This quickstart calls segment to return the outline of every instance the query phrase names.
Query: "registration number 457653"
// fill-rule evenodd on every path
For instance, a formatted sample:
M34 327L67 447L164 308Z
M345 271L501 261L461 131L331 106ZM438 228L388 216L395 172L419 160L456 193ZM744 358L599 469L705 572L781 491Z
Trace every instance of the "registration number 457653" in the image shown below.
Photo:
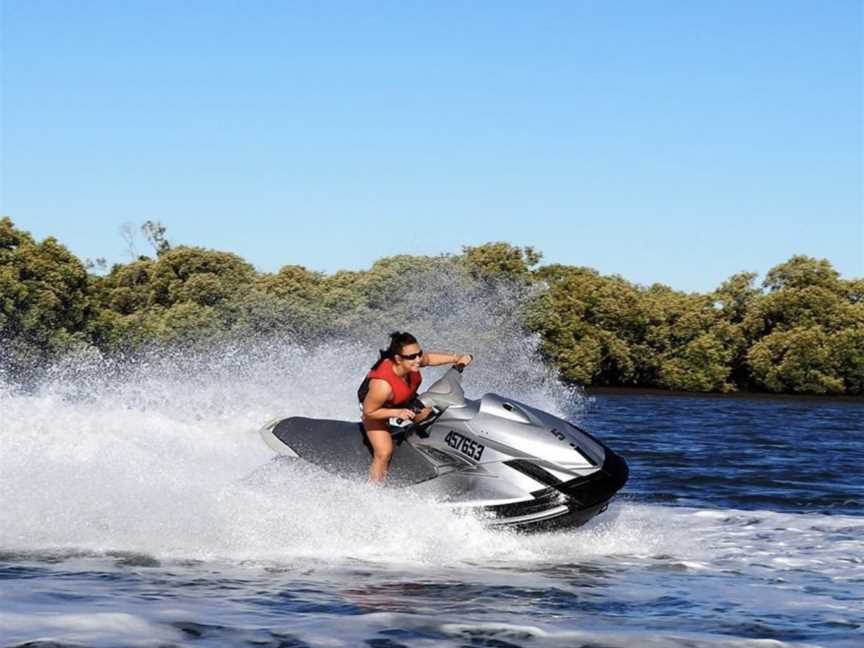
M450 447L455 449L476 461L479 461L485 449L485 446L451 430L445 437L445 441Z

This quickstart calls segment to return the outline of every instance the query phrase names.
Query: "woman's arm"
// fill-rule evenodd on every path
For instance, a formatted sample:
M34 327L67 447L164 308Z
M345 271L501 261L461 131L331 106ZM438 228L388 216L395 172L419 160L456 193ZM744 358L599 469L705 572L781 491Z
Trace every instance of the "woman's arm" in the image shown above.
M473 359L472 354L459 354L443 353L429 352L424 354L421 362L421 366L438 366L448 364L462 364L467 365L471 363Z
M386 420L392 417L414 419L414 412L406 408L385 408L384 405L392 396L392 390L386 381L378 379L371 379L369 385L369 390L363 402L363 420Z

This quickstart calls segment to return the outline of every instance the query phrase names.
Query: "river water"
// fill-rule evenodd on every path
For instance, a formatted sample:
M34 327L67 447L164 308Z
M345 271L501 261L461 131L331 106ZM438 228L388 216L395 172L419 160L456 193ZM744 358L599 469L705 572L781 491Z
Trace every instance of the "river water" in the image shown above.
M480 521L452 515L430 503L301 469L267 469L272 456L255 431L269 418L287 414L353 417L354 366L332 383L342 351L314 361L328 370L304 376L309 357L291 367L264 359L200 370L144 366L118 374L99 365L65 368L41 387L25 392L0 384L0 645L137 646L412 646L862 646L864 641L864 404L830 401L748 399L614 394L586 398L546 384L527 386L524 376L507 383L499 370L465 372L469 397L494 390L566 416L588 428L628 460L632 479L608 510L583 529L543 536L485 529ZM315 402L323 384L336 384L333 401Z

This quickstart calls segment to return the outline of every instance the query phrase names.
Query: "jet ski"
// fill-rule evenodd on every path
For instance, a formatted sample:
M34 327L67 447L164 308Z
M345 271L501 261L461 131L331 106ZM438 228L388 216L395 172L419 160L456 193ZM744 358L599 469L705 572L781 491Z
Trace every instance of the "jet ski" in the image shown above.
M463 366L455 365L416 399L415 411L424 406L432 408L432 414L421 422L389 419L394 445L386 486L408 488L413 492L459 510L480 515L486 523L530 531L579 527L606 509L614 496L625 484L630 473L626 461L583 429L567 421L517 401L490 393L477 400L466 399L462 386ZM260 430L265 442L280 455L304 461L342 477L366 480L372 451L360 422L291 417L272 421Z

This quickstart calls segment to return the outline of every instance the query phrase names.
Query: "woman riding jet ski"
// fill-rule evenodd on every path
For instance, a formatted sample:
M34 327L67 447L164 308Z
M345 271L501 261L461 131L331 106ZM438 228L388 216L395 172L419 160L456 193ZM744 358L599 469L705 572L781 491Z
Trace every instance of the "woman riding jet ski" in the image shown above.
M358 393L364 405L364 421L370 418L367 409L392 416L387 432L392 449L387 484L407 488L418 495L482 515L488 523L530 530L580 526L608 507L609 502L627 481L629 471L625 461L594 437L573 424L535 408L495 394L487 394L478 400L465 399L461 383L467 358L462 358L410 406L367 408L368 394ZM263 438L278 454L303 460L346 478L366 478L375 446L362 423L294 417L272 421L261 430Z
M415 337L407 332L395 332L390 335L391 340L388 349L380 351L380 358L372 367L358 391L358 398L361 405L363 426L373 451L373 457L369 473L370 482L381 482L385 479L394 446L388 423L390 417L411 420L420 423L431 414L431 409L416 403L416 395L422 379L419 369L425 366L434 366L448 364L462 364L466 366L474 359L471 354L453 354L431 353L424 354ZM415 408L408 407L413 403Z

